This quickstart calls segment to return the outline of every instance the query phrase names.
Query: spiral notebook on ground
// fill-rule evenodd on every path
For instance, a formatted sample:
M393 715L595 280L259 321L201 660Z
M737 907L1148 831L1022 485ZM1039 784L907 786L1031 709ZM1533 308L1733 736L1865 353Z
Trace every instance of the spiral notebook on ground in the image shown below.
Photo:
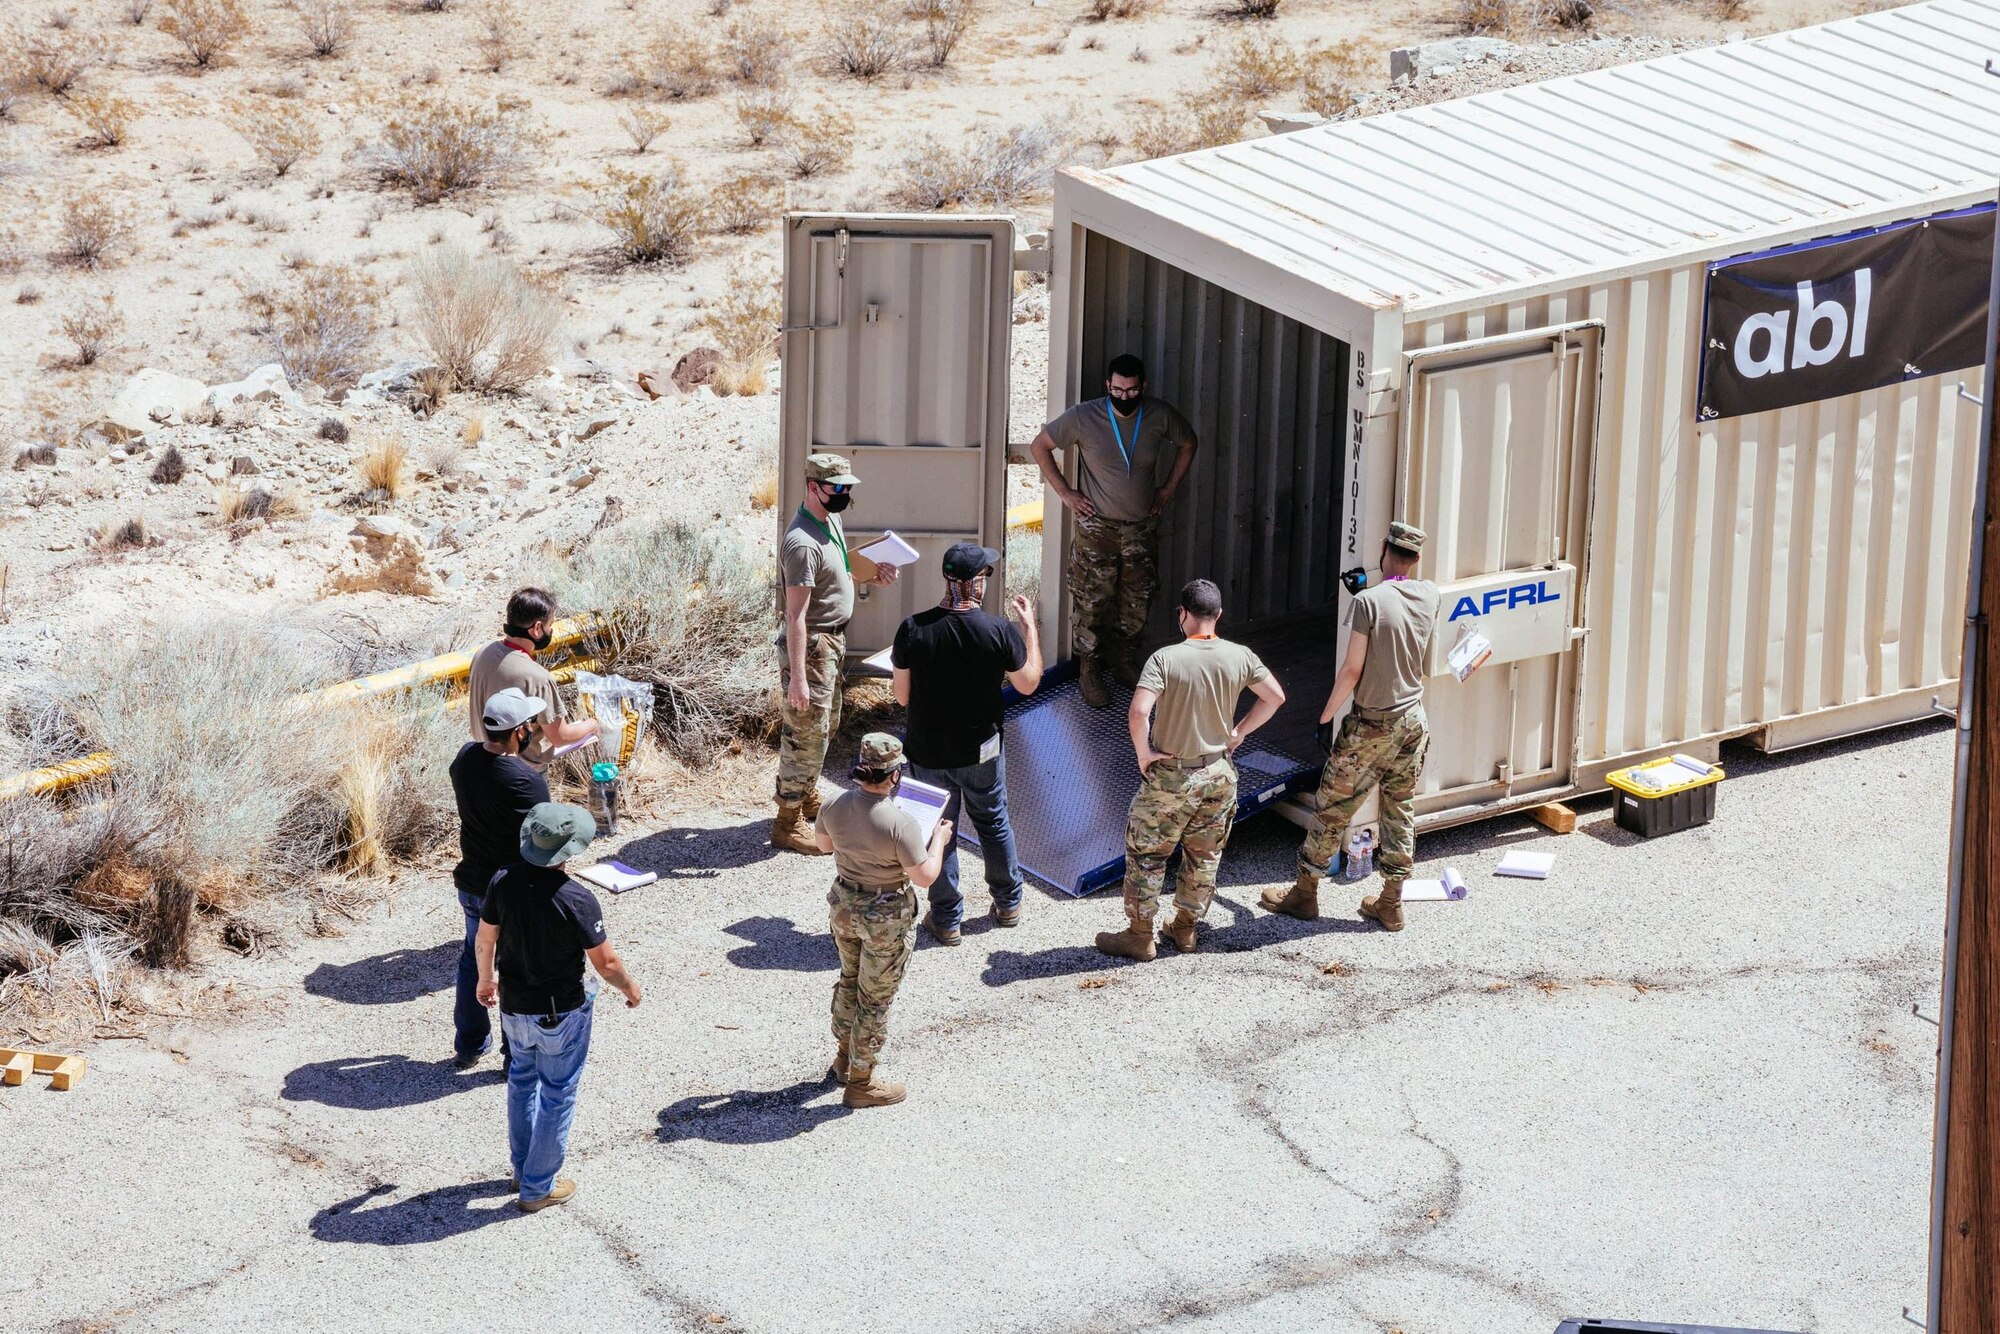
M658 872L642 871L615 860L607 860L568 872L575 878L614 894L618 894L658 881Z
M1446 868L1439 879L1411 879L1404 882L1402 902L1453 902L1463 900L1467 895L1468 889L1454 868Z
M1555 854L1530 852L1522 850L1512 850L1505 853L1495 869L1494 875L1535 879L1546 879L1550 873L1555 859Z

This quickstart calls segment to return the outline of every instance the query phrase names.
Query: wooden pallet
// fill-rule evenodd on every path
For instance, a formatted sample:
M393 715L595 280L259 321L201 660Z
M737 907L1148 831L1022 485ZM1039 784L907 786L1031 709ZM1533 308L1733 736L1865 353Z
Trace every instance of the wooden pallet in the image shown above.
M88 1062L84 1057L34 1051L0 1048L0 1082L7 1086L21 1085L30 1072L50 1075L52 1090L70 1090L85 1074Z

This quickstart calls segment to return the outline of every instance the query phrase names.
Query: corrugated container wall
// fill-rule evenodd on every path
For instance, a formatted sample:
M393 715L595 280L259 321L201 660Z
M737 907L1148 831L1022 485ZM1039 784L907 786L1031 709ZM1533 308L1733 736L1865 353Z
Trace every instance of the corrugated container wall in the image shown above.
M1581 781L1592 762L1769 727L1766 743L1777 749L1911 715L1914 696L1956 699L1978 410L1955 393L1961 376L1942 375L1803 406L1701 425L1694 412L1706 265L1695 264L1408 325L1406 351L1593 319L1605 324L1603 371L1592 488L1577 761ZM1433 742L1435 771L1448 773L1452 728L1440 726Z

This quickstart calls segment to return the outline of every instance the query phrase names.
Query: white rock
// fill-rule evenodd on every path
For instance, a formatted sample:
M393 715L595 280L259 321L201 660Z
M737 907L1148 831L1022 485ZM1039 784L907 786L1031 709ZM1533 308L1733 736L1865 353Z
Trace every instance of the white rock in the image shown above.
M351 403L356 391L371 391L384 396L410 387L420 372L430 368L420 360L403 360L359 377L354 390L350 390L347 401Z
M215 387L209 390L205 400L209 407L220 408L234 407L247 402L281 402L293 407L303 407L303 398L292 389L281 365L271 363L260 367L240 381Z
M415 536L415 529L406 521L393 515L372 515L362 517L351 530L352 535L361 537L391 538L401 535Z
M128 435L140 435L170 419L182 416L200 407L208 391L206 386L199 381L153 368L145 368L136 373L98 414L97 424L108 425Z
M1442 72L1447 68L1484 59L1509 57L1521 49L1515 44L1501 39L1481 36L1465 36L1427 43L1413 47L1393 49L1390 53L1391 82L1406 82Z

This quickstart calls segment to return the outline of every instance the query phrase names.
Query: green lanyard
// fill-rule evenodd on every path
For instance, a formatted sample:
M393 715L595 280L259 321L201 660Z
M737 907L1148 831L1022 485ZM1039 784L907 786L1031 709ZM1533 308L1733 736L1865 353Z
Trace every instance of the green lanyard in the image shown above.
M832 542L841 552L846 569L852 574L851 558L843 534L836 529L820 522L802 503L798 512L821 532L824 540Z

